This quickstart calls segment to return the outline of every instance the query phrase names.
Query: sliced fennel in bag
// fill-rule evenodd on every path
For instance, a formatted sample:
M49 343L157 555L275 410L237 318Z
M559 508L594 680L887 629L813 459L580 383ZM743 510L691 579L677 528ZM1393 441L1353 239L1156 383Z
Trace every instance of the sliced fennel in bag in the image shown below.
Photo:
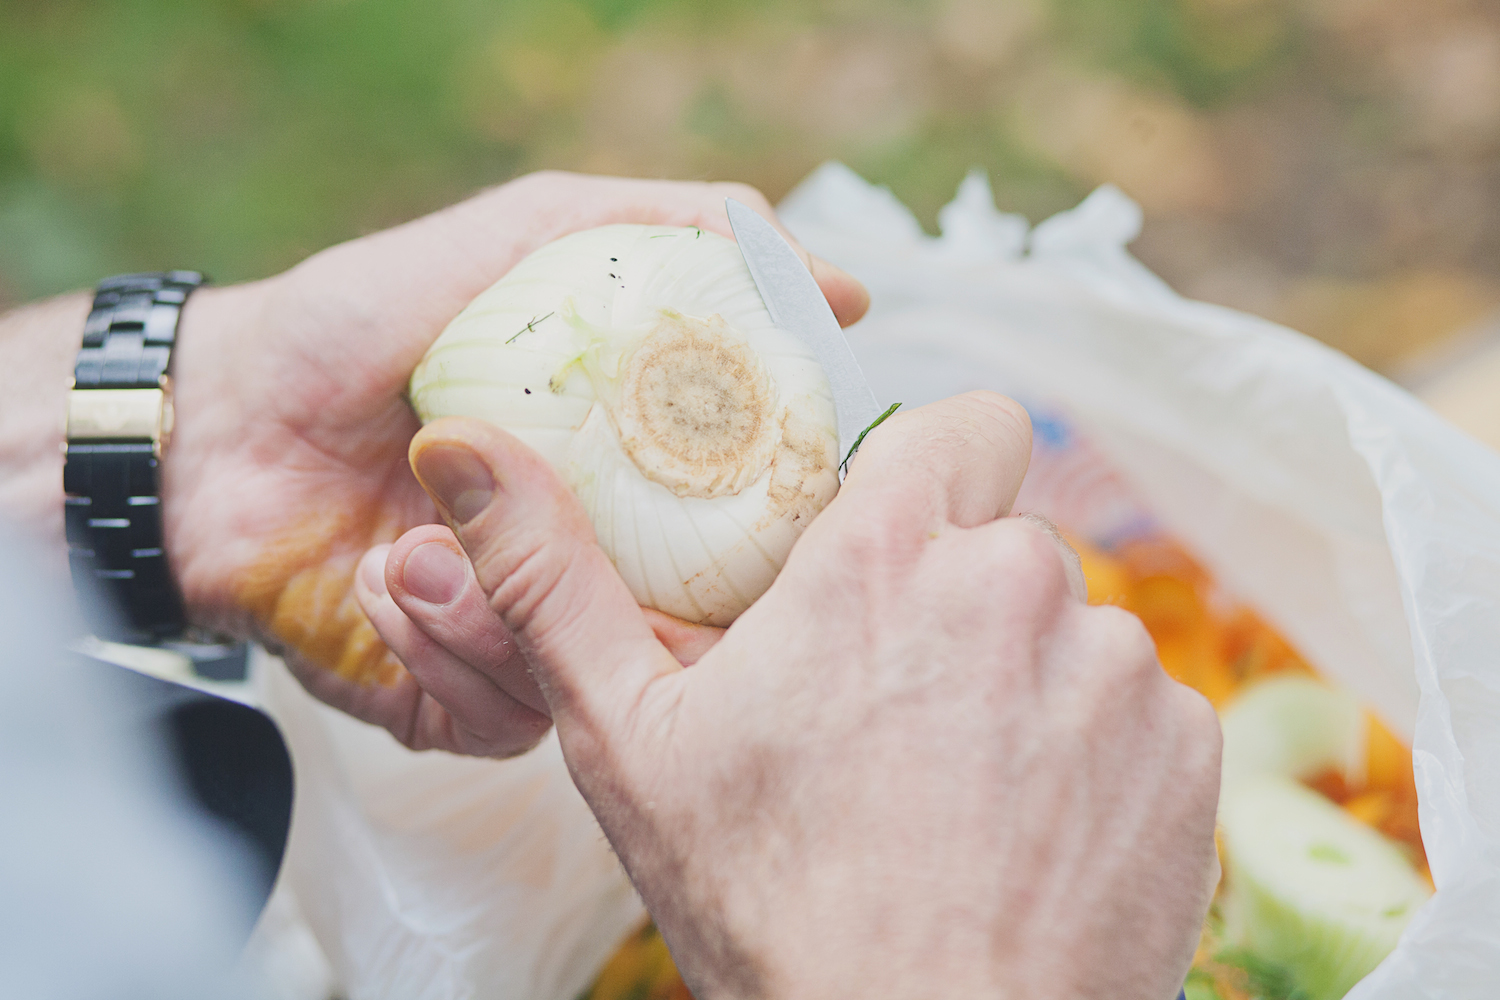
M1287 777L1263 774L1244 779L1224 791L1220 809L1229 887L1223 903L1226 939L1262 961L1282 967L1306 1000L1339 1000L1395 948L1405 926L1432 893L1395 845L1314 791Z
M1346 690L1335 688L1304 675L1290 674L1256 684L1238 696L1220 716L1224 739L1222 783L1225 791L1249 778L1268 773L1302 780L1332 769L1352 784L1360 778L1365 762L1365 720L1357 700Z
M1249 956L1258 967L1274 967L1294 995L1310 1000L1339 1000L1395 948L1403 930L1432 891L1399 846L1328 798L1298 782L1332 774L1341 788L1362 787L1368 750L1364 715L1352 695L1301 674L1284 674L1253 684L1221 712L1224 740L1219 822L1226 870L1218 901L1225 943Z

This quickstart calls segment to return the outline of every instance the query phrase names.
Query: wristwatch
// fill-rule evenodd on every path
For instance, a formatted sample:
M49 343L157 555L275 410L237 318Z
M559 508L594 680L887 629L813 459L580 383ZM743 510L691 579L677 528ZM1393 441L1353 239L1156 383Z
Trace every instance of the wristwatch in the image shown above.
M85 328L68 402L64 474L66 533L74 585L86 599L111 599L120 618L112 623L103 615L96 630L100 638L132 643L149 643L180 636L186 627L181 596L172 578L164 550L160 498L160 460L172 434L173 414L170 363L181 310L189 295L206 281L198 272L176 271L112 277L99 284Z

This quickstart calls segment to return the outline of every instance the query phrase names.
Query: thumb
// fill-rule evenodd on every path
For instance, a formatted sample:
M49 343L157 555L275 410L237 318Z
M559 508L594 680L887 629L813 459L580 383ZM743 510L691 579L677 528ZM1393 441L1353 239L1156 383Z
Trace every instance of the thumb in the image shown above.
M481 587L527 657L565 745L580 726L602 741L624 730L627 716L651 681L682 668L656 637L626 586L598 545L585 510L547 462L509 433L472 418L448 418L427 425L412 440L408 455L416 476L447 519L470 558Z

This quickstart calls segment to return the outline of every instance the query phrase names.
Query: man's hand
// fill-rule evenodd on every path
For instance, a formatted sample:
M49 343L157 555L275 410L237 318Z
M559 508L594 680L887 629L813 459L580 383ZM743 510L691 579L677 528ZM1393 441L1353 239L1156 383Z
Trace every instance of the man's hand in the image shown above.
M284 650L297 676L325 700L387 728L409 745L483 754L518 753L539 739L549 724L528 702L474 674L481 688L443 689L434 700L380 641L355 599L355 566L368 549L438 517L407 465L407 445L419 425L403 397L410 373L441 330L468 302L532 250L569 232L617 222L695 225L729 235L723 199L731 195L770 216L767 200L744 185L621 180L547 173L528 176L413 223L329 249L276 278L248 285L199 290L187 304L174 360L177 429L163 464L163 510L168 554L193 623L234 634L257 636ZM26 367L0 433L0 511L51 544L63 569L60 432L66 389L88 305L81 295L0 317L0 344ZM860 284L837 269L808 257L810 267L842 323L858 319L869 301ZM487 624L497 648L509 640L494 620ZM407 649L419 667L434 665Z
M472 671L469 685L424 691L380 641L355 599L355 567L365 551L437 516L406 464L408 443L419 425L403 397L410 373L442 328L474 297L533 249L568 232L615 222L694 225L728 234L723 198L731 194L770 215L766 199L744 186L633 181L541 173L527 177L416 222L331 249L276 278L253 285L204 290L190 300L175 361L178 431L163 467L167 549L194 621L228 631L258 635L285 649L295 673L321 698L387 728L409 745L480 754L512 754L533 745L549 726L539 701L527 698L524 665L514 669L522 697ZM867 303L862 287L835 268L809 261L832 305L846 323L858 318ZM491 615L490 655L509 642Z
M698 997L1174 997L1186 973L1218 871L1213 841L1219 750L1218 722L1208 702L1163 674L1141 623L1120 609L1082 604L1053 536L1009 512L1030 456L1030 425L1020 407L993 394L972 394L895 417L867 439L839 496L802 536L777 582L689 670L662 644L595 542L586 515L550 467L507 433L471 419L434 422L412 441L412 467L457 529L402 543L409 586L418 544L461 545L471 559L470 598L481 591L529 663L575 779L653 914Z

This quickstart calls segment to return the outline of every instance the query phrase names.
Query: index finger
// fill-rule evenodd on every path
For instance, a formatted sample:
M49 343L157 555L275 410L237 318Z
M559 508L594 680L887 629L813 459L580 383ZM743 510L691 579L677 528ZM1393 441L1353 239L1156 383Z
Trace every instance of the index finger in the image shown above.
M791 241L767 199L751 186L733 183L676 182L544 172L528 175L416 220L338 246L311 257L292 271L306 279L312 301L319 304L325 289L336 287L347 301L371 304L385 330L412 331L412 335L360 339L362 355L390 379L404 380L442 329L465 305L535 249L570 233L615 223L697 226L732 238L724 206L725 196L736 197L766 217ZM863 285L848 273L803 251L793 240L842 326L862 318L871 301Z
M849 326L864 316L871 300L863 284L844 270L807 252L781 222L771 202L756 187L738 182L688 182L625 178L596 177L545 171L522 180L533 185L568 184L576 188L576 195L561 202L557 211L549 212L532 238L537 245L579 230L612 223L636 223L700 228L733 239L734 235L725 210L726 196L744 203L772 224L803 260L819 286L841 326ZM482 230L488 240L489 228Z
M1028 466L1031 452L1031 424L1026 410L1013 400L993 392L975 391L894 415L869 434L850 463L847 478L823 517L835 521L852 516L869 503L893 504L896 512L916 530L927 531L942 523L968 528L984 524L1010 513Z

